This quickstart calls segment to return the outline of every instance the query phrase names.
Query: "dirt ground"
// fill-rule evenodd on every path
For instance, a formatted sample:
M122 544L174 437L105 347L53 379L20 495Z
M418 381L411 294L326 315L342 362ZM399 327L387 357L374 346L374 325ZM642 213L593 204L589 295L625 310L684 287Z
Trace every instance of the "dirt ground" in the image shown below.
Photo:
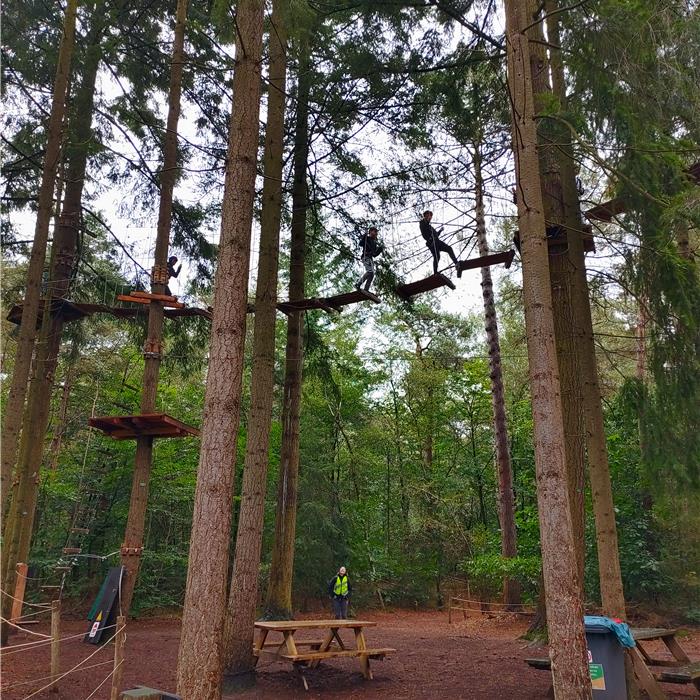
M377 627L366 630L368 646L395 647L398 651L383 661L372 662L374 681L364 681L356 659L337 659L305 672L309 685L308 693L289 663L260 661L255 687L224 694L226 698L256 698L282 700L289 698L388 698L395 700L424 698L498 700L511 698L525 700L546 697L549 685L548 674L528 667L523 661L526 657L547 655L544 648L534 648L518 638L527 627L526 619L509 616L487 616L478 614L452 625L448 625L447 612L372 612L360 614L361 619L376 621ZM111 670L112 646L108 645L83 665L102 664L95 667L71 673L60 681L58 693L35 692L47 683L50 655L48 646L2 650L1 697L5 700L22 700L27 697L68 700L109 699L110 679L95 691ZM173 618L148 618L130 622L127 629L127 648L124 681L124 688L144 685L174 692L180 621ZM61 670L67 671L99 648L84 644L79 637L61 645ZM700 659L700 630L694 630L680 640L692 659ZM692 687L664 684L669 698L698 697ZM64 621L61 630L62 636L77 635L86 630L86 621ZM25 633L11 636L11 645L17 645L38 639ZM659 656L668 655L661 643L648 646ZM47 633L47 624L32 627L34 632Z

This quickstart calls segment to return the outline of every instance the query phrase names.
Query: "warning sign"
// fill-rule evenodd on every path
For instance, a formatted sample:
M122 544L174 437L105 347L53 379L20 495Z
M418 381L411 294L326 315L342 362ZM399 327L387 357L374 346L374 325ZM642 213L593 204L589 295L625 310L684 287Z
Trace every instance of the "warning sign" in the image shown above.
M606 689L603 665L601 664L589 663L589 671L593 690L604 690Z

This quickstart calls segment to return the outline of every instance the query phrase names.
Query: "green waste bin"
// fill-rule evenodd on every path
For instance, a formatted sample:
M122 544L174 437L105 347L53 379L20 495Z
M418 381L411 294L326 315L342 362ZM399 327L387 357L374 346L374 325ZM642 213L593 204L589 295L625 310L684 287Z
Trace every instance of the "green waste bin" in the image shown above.
M624 650L614 633L603 625L586 622L585 629L588 651L588 658L594 699L605 698L611 700L625 700L627 696L625 673Z

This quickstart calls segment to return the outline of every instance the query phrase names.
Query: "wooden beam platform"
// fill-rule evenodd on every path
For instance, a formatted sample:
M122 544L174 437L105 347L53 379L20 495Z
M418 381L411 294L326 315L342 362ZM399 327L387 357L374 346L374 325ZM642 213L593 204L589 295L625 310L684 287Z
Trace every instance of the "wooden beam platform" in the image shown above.
M586 211L585 214L589 219L608 223L612 221L613 217L627 211L628 204L623 196L618 196L608 201L600 204ZM693 164L684 171L690 180L697 185L700 185L700 161Z
M62 316L65 322L80 320L89 314L82 309L79 304L75 304L63 298L53 298L51 301L51 312L52 316ZM13 306L7 316L7 320L18 325L21 323L23 308L23 302ZM39 308L37 318L37 328L41 327L46 300L42 298Z
M314 297L295 301L282 302L277 304L277 308L281 311L286 314L293 312L320 309L330 313L338 313L343 306L364 301L371 301L379 304L381 300L377 295L362 289L349 292L325 298Z
M412 283L397 286L395 290L398 296L407 301L413 296L433 290L441 287L446 286L453 290L456 288L453 282L447 277L440 273L435 273L429 277Z
M333 296L325 299L325 302L334 308L339 309L344 306L364 301L371 301L376 304L381 303L380 297L364 289L357 289L349 292Z
M178 301L176 297L172 296L146 293L147 292L133 291L127 295L117 295L118 300L132 303L149 304L154 301L161 303L164 307L177 308L184 308L185 304Z
M460 272L472 269L485 267L502 263L506 269L510 268L516 251L512 250L499 253L491 254L474 258L459 261Z
M311 298L285 302L278 303L276 308L286 314L308 310L321 309L327 310L328 305L323 302L323 300L317 297L311 297ZM336 311L335 309L331 308L332 313Z
M608 223L612 221L613 217L621 213L625 213L627 209L627 205L623 197L617 197L590 209L585 212L586 216L591 220L601 221Z
M200 433L197 429L187 425L164 413L148 414L94 417L89 419L89 425L103 431L109 436L117 440L128 439L134 439L141 436L150 436L154 438L170 438L194 436L198 437Z

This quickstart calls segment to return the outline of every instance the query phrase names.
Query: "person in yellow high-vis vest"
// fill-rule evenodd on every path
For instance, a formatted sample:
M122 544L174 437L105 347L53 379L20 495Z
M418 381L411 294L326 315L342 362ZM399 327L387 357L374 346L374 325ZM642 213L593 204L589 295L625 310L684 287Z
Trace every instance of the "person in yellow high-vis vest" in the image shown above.
M349 597L351 593L351 588L346 568L342 565L336 574L329 582L328 587L328 591L332 601L334 614L336 619L347 619Z

